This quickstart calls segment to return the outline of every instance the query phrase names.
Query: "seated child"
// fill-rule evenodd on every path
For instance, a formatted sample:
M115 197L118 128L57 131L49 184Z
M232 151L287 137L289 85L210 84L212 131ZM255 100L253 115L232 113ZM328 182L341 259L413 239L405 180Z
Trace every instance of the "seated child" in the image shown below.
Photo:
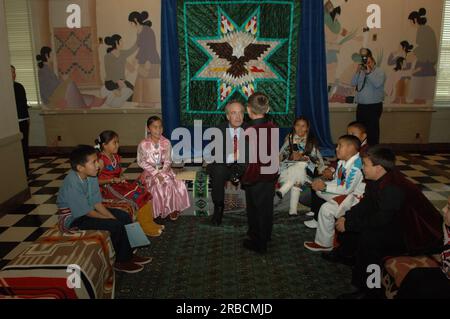
M119 139L118 134L113 131L104 131L99 136L95 142L97 148L101 151L98 155L100 168L100 172L98 177L102 196L105 199L124 201L131 205L137 213L137 219L143 230L148 236L155 237L159 236L165 226L156 224L153 220L153 211L151 199L151 194L147 192L139 181L131 182L126 181L122 175L123 171L120 164L122 158L118 155L119 143Z
M360 140L361 144L360 151L360 155L367 152L369 146L367 142L367 133L366 128L362 123L354 121L347 125L347 134L355 136Z
M163 136L163 128L161 119L156 116L152 116L147 120L148 137L139 144L137 156L137 163L144 171L141 175L140 180L146 187L153 197L153 209L154 217L160 217L165 218L170 215L171 220L176 220L181 212L190 206L188 192L183 181L177 180L175 174L171 168L172 161L171 156L171 142Z
M367 132L365 127L362 123L355 121L350 123L349 123L347 127L347 135L352 135L358 137L361 143L360 152L360 156L362 156L367 150L369 146L367 142ZM325 178L330 180L333 179L333 173L335 172L337 165L337 161L334 161L323 171L322 176Z
M124 226L132 222L130 216L121 210L105 208L102 203L102 198L99 187L97 176L99 168L97 156L97 151L92 146L80 145L70 154L70 158L71 170L65 178L59 192L57 200L57 206L61 212L68 212L60 215L61 222L66 229L76 228L82 230L104 230L110 232L111 239L116 255L116 261L114 266L116 270L129 273L135 273L143 270L143 265L151 262L151 257L141 257L134 255L128 239L126 231Z
M363 181L362 165L362 161L359 154L360 144L359 139L354 136L349 135L345 135L339 138L336 154L339 160L337 170L332 181L323 182L322 180L315 180L312 185L312 189L316 192L317 196L323 199L325 202L320 208L318 216L317 230L314 242L305 242L304 245L307 249L314 251L331 251L333 247L333 240L335 232L335 219L342 216L353 206L357 204L364 194L365 185Z
M315 173L321 173L324 168L324 164L323 159L318 149L316 141L310 129L310 123L305 117L299 117L294 122L292 131L287 137L280 151L280 174L279 181L281 186L276 192L278 197L283 198L287 192L291 192L289 215L297 215L297 209L302 186L306 183L310 182Z

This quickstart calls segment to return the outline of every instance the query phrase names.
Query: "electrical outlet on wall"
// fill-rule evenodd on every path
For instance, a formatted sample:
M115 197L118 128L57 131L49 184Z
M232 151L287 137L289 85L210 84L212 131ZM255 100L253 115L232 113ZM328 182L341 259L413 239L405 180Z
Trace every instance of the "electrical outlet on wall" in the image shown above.
M423 140L421 134L417 132L415 135L415 143L422 144L423 142Z

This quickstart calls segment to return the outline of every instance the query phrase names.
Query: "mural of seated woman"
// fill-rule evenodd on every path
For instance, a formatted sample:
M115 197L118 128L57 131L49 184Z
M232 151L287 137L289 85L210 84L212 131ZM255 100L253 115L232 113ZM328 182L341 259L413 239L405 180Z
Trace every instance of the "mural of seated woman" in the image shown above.
M105 67L105 85L102 89L101 95L107 98L105 104L112 107L119 107L124 105L127 101L131 101L133 93L134 87L130 82L126 80L125 73L126 68L131 72L135 71L133 65L126 60L137 51L137 44L134 44L130 49L122 50L122 36L115 34L110 37L106 37L104 41L109 47L104 59Z
M41 98L44 104L50 107L65 108L65 107L74 108L83 108L98 107L103 105L106 99L99 98L95 96L91 95L82 94L76 84L65 75L62 79L58 78L52 69L53 65L52 50L50 47L42 47L39 54L36 58L39 66L38 75Z
M150 14L146 11L140 12L134 11L129 14L128 20L132 26L136 29L137 35L137 42L138 51L136 56L137 70L137 76L133 98L133 102L139 103L140 106L151 106L156 103L160 103L160 57L156 49L156 35L152 28L152 22L148 19Z

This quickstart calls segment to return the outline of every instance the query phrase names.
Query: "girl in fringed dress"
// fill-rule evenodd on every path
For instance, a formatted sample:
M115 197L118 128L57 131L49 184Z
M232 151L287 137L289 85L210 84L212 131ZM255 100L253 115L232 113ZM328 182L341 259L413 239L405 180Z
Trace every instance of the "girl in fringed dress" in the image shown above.
M138 147L137 160L138 165L145 170L140 177L142 182L153 197L153 208L154 218L158 217L165 218L169 215L171 220L176 220L181 212L191 206L190 205L188 193L184 182L176 179L175 174L171 168L172 161L171 156L171 142L162 135L163 131L162 121L158 116L153 116L148 119L147 123L148 137L141 142Z
M137 214L137 219L145 233L151 237L155 237L159 236L164 228L163 225L156 224L153 220L152 196L139 181L130 182L126 181L122 175L123 172L120 163L122 158L118 155L119 141L118 134L113 131L104 131L99 136L95 142L97 148L100 152L98 156L100 166L100 170L98 178L101 192L103 198L127 202L128 204L132 205Z

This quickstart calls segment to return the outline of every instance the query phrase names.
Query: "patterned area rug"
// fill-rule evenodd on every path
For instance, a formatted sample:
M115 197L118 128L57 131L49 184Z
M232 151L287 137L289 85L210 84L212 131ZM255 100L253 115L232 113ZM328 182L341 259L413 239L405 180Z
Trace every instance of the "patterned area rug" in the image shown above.
M288 217L287 211L275 214L273 234L267 255L261 256L242 248L242 243L247 229L246 216L242 213L226 214L222 227L214 227L209 224L209 218L201 217L182 216L175 222L166 222L166 229L160 238L152 239L149 247L140 249L140 254L153 256L154 260L138 275L116 274L116 298L284 298L334 298L340 294L352 290L349 282L351 271L347 266L331 264L323 260L319 254L310 252L304 249L303 242L314 238L314 232L303 225L304 215L297 217Z

